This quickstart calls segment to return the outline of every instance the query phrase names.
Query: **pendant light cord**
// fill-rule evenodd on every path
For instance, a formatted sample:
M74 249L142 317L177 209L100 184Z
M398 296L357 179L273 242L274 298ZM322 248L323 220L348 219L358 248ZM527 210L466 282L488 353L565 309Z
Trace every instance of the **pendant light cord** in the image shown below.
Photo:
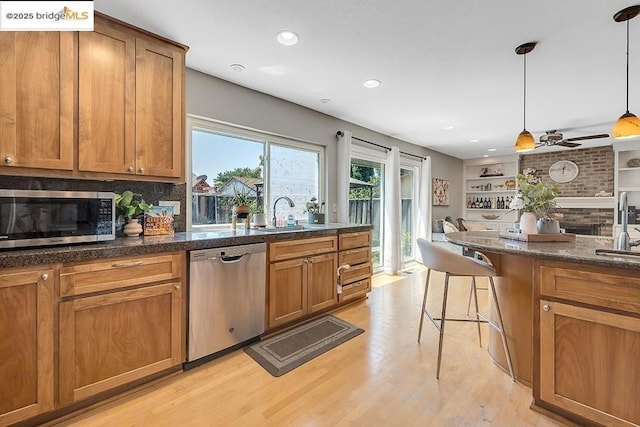
M523 57L523 71L524 69L523 76L523 130L526 130L526 86L527 82L526 75L526 54L524 54ZM628 85L628 81L627 79L627 83Z
M627 31L626 36L626 113L629 113L629 20L631 19L627 19L626 22Z

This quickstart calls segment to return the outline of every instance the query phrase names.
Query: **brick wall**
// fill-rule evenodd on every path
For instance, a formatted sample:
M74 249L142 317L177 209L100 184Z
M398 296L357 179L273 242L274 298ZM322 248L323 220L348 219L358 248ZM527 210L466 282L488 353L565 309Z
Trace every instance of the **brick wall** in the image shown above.
M600 147L542 153L536 153L521 155L520 162L520 170L527 168L535 168L539 177L545 182L554 184L559 190L559 197L592 197L597 193L604 190L613 194L614 188L614 154L612 146ZM564 217L561 222L576 224L603 224L600 235L611 236L614 218L613 209L595 209L577 208L575 209L559 209L558 212L562 213ZM560 160L571 160L579 166L579 176L570 183L556 183L549 178L548 171L550 166Z

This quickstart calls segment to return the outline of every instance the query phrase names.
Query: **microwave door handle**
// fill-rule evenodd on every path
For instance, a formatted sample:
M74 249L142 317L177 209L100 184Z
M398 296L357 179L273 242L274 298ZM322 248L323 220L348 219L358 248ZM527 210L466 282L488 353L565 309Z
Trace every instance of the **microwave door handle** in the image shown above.
M7 229L5 233L3 233L10 236L14 233L13 232L15 226L16 216L16 204L14 199L10 205L10 210L9 219L7 223Z

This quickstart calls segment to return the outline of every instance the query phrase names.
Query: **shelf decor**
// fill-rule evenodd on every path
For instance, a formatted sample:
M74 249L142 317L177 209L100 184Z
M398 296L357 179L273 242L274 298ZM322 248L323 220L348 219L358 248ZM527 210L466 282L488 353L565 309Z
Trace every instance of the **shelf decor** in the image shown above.
M433 188L433 206L450 206L450 184L449 180L442 179L438 178L433 178L432 182Z

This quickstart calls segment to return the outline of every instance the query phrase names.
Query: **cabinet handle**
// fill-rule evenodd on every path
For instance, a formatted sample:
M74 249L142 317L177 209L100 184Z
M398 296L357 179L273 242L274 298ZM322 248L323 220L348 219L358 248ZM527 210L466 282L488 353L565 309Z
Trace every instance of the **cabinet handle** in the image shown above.
M545 312L549 312L551 308L550 305L546 304L545 305L544 304L542 308Z
M144 173L144 168L140 167L142 168L139 168L139 173Z
M129 166L127 170L129 171L127 172L133 172L134 170L133 166Z
M41 279L44 281L48 280L49 276L49 274L45 273L44 272L41 276Z
M112 264L112 267L117 268L130 267L134 266L143 265L144 263L144 261L135 261L137 262L124 263L120 263Z
M7 156L4 158L4 162L7 164L9 164L13 163L13 158L11 156Z
M174 288L176 291L180 291L180 285L174 285Z

